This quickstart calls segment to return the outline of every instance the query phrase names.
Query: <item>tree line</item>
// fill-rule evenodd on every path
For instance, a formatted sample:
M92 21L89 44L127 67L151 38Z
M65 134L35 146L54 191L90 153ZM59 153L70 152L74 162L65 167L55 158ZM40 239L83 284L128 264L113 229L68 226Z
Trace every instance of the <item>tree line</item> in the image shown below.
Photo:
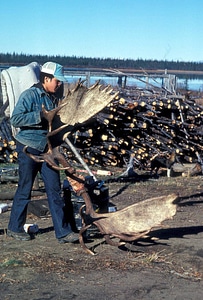
M103 58L99 58L70 56L50 55L52 56L44 55L39 55L19 54L15 53L0 53L0 64L11 65L13 64L18 65L24 65L34 61L39 62L37 63L42 64L48 61L54 61L66 67L70 67L93 68L117 68L143 69L157 69L178 70L199 71L203 71L203 62L195 62L173 61L162 60L140 59L135 59L137 60L129 59Z

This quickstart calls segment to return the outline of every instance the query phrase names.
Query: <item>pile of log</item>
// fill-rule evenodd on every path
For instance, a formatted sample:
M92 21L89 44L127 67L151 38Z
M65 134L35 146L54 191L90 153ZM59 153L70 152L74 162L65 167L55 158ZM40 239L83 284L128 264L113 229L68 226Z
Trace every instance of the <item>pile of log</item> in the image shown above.
M5 117L6 118L3 118L0 124L0 163L15 163L17 159L17 155L15 141L12 135L12 131L9 118Z
M140 89L133 87L132 88L122 89L119 96L91 120L79 128L69 136L70 139L88 165L103 167L110 170L112 166L123 168L133 154L135 165L141 169L147 168L155 155L161 155L170 153L175 151L181 163L193 163L197 161L197 152L202 158L203 144L203 107L200 101L195 100L197 97L192 95L179 93L173 94L161 89L151 90ZM17 157L15 149L15 143L11 133L11 129L8 118L4 118L0 125L0 158L1 162L15 162ZM67 158L75 160L74 154L70 150L67 145L63 144L61 149Z
M159 89L155 91L143 90L134 88L121 91L119 99L115 100L101 112L88 124L82 127L72 135L72 141L79 150L82 156L88 164L106 167L122 167L126 165L126 162L133 154L135 163L140 168L147 168L155 155L161 155L170 153L175 151L181 163L192 163L197 161L197 152L200 156L203 149L203 132L202 128L203 114L203 106L193 99L192 95L171 94ZM67 150L67 156L71 157L71 153Z

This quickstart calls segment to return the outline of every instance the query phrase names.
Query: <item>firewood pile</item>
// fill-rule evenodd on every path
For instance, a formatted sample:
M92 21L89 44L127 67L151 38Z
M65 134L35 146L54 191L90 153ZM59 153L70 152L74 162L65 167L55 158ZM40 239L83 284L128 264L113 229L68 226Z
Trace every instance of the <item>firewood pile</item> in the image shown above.
M5 117L1 122L0 125L0 163L15 163L17 158L17 155L15 141L12 135L12 131L9 118Z
M93 121L85 125L72 135L72 140L86 162L90 165L102 166L110 169L112 167L124 167L129 160L130 156L134 156L135 165L141 169L148 168L153 157L157 155L165 155L175 151L181 163L191 163L197 161L197 153L201 155L203 148L203 133L202 129L203 113L203 106L191 96L183 95L173 95L160 90L154 91L135 89L121 91L119 99L115 100L96 116ZM67 156L72 157L72 155L67 149Z
M77 149L87 164L107 168L116 167L123 168L133 154L135 165L141 169L148 168L150 162L154 156L167 154L175 151L179 159L183 163L192 163L197 161L197 153L201 155L203 148L203 105L192 96L171 94L160 89L154 90L148 90L133 88L129 88L121 91L119 96L91 120L71 134L69 138ZM0 124L0 162L16 162L17 158L14 139L12 136L10 123L8 118L4 118ZM74 161L75 157L66 144L63 144L61 149L67 158Z

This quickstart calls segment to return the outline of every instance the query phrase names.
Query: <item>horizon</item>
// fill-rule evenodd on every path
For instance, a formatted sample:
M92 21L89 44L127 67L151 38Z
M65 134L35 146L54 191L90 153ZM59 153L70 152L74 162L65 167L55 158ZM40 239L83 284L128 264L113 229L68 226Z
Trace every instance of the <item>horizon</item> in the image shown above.
M108 60L106 59L115 60L125 61L130 60L135 61L139 60L148 61L156 61L160 62L162 61L180 63L203 63L203 59L202 61L184 61L176 60L178 61L173 60L161 59L160 60L156 59L145 59L139 58L135 59L127 58L122 58L124 59L113 57L102 57L104 58L98 57L88 57L84 56L68 55L56 55L52 54L48 55L42 54L34 54L26 53L8 52L6 53L0 52L0 55L11 55L15 54L15 55L19 56L23 55L28 57L29 56L40 56L57 57L57 56L62 58L63 57L71 58L71 57L89 59L98 59ZM1 61L0 64L2 64Z

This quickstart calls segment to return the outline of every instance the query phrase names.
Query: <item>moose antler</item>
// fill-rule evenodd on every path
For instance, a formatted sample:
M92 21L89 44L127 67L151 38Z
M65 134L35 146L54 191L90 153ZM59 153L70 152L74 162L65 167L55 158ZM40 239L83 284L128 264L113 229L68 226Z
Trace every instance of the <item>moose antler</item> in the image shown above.
M65 139L71 131L75 125L82 124L89 119L95 115L110 103L114 99L118 96L119 92L113 92L113 89L109 86L105 87L97 82L89 88L83 85L84 81L79 80L76 85L74 89L68 91L66 97L60 102L58 107L52 110L48 111L42 106L43 117L48 121L48 133L47 135L48 149L47 153L45 153L39 156L35 156L27 152L27 147L24 148L24 152L33 159L37 162L45 161L55 169L62 170L70 170L70 165L67 166L67 162L64 156L60 153L58 149L58 145L62 144ZM62 167L57 164L55 160L57 160Z
M69 90L65 98L61 102L59 107L55 111L54 118L52 111L45 113L47 119L52 128L48 136L52 136L65 129L62 139L64 140L68 135L74 126L78 126L82 124L93 117L109 104L113 100L119 95L119 92L114 92L110 85L105 87L97 81L92 87L88 88L83 85L83 81L79 80L73 90Z
M89 197L87 194L82 192L81 196L82 195L85 202L86 209L85 214L81 212L81 216L83 221L83 226L80 231L79 238L81 244L86 253L93 254L94 256L94 252L86 247L83 238L83 234L93 223L98 228L100 232L104 237L107 243L114 246L119 246L125 244L125 242L133 241L138 239L144 236L154 228L160 226L163 221L167 219L171 219L176 213L177 207L174 201L178 198L176 194L171 194L166 196L162 196L148 199L138 203L129 206L119 211L114 212L110 213L96 213L94 210ZM111 240L111 237L116 237L121 239L121 242L116 243Z

